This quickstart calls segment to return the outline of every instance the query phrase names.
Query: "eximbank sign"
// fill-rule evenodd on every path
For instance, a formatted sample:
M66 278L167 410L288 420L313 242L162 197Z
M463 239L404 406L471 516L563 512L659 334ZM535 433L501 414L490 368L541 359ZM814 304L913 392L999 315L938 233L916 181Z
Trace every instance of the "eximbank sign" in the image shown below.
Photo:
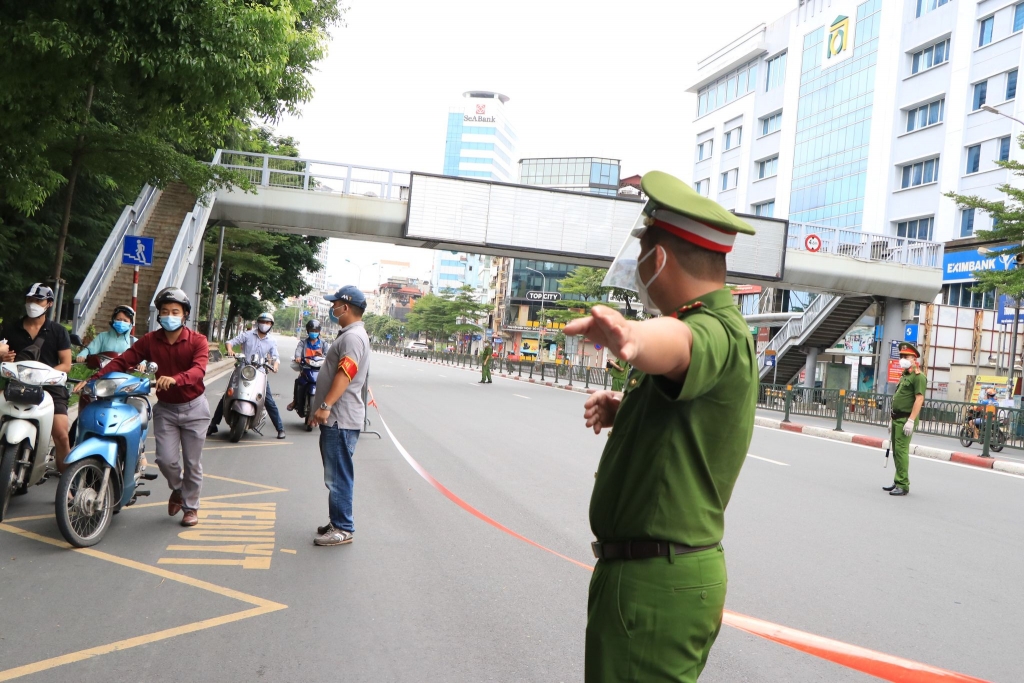
M957 282L970 282L975 280L972 273L982 271L1004 271L1014 267L1015 259L1014 254L982 255L976 250L967 251L945 252L943 259L943 281L948 283ZM1011 247L1005 246L993 250L1000 251Z

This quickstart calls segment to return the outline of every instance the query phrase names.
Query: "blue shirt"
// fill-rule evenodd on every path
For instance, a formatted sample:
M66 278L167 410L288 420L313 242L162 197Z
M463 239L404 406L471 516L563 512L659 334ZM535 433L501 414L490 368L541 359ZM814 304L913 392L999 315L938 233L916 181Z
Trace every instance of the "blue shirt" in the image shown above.
M114 352L121 354L133 345L132 344L137 340L128 333L122 335L112 330L108 330L97 335L88 346L79 353L79 357L83 356L101 354L105 352Z
M314 340L307 337L296 346L294 357L295 362L301 362L306 348L315 353L312 355L324 355L325 351L325 347L322 338L318 338Z
M261 339L257 330L251 330L242 333L236 337L228 341L227 344L236 348L236 353L241 352L249 360L255 353L261 360L268 355L275 361L279 361L279 354L276 342L271 339L269 334ZM237 347L241 347L240 352Z

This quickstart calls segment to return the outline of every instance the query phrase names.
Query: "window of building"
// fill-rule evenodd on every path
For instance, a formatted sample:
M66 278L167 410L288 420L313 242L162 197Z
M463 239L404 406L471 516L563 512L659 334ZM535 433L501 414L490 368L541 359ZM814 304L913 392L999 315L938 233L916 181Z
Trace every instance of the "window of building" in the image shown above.
M983 81L976 84L975 83L973 97L973 110L976 111L980 109L987 102L987 81Z
M919 17L926 13L934 10L951 1L952 0L917 0L917 12L916 16Z
M732 169L721 174L721 190L724 191L734 189L736 188L738 181L738 169Z
M1005 100L1011 100L1015 99L1018 74L1018 70L1015 69L1007 73L1006 94ZM1024 5L1022 5L1018 7L1024 7Z
M932 125L935 125L942 122L944 117L944 98L912 109L907 112L907 122L906 131L909 132Z
M931 240L934 226L934 217L923 218L907 221L902 221L897 224L897 236L912 239L927 240Z
M704 179L695 182L694 187L695 191L699 194L703 196L708 196L710 180L708 179Z
M763 179L777 175L778 156L773 157L757 162L757 169L758 179Z
M993 310L995 306L995 291L981 292L971 292L976 283L968 282L966 283L955 283L944 285L942 289L942 303L946 305Z
M753 205L754 214L757 216L770 217L774 216L775 201L773 200Z
M990 44L993 39L994 15L980 21L979 41L978 46L981 47Z
M780 130L781 124L782 112L778 112L776 113L761 119L762 136L770 134Z
M902 177L901 188L907 188L921 185L937 181L938 177L939 159L937 158L903 166L901 170Z
M961 222L960 237L969 237L973 235L974 230L975 212L974 208L966 209L961 211Z
M787 58L787 53L783 53L767 61L767 68L766 91L770 91L783 85L785 77Z
M698 97L698 117L703 116L754 90L757 82L757 72L758 60L755 59L700 89Z
M945 40L914 53L912 59L912 73L916 74L948 61L949 57L949 39Z
M1010 152L1011 137L1007 136L1000 139L999 142L1000 147L999 158L1000 161L1008 161Z
M1014 13L1013 32L1016 32L1024 29L1024 3L1016 5Z
M967 160L965 173L968 174L977 173L980 169L980 159L981 145L975 145L967 148Z
M724 147L725 151L738 147L741 143L742 137L742 127L738 127L726 132L724 136Z
M713 148L713 140L709 139L697 145L697 160L702 161L708 159L712 156Z

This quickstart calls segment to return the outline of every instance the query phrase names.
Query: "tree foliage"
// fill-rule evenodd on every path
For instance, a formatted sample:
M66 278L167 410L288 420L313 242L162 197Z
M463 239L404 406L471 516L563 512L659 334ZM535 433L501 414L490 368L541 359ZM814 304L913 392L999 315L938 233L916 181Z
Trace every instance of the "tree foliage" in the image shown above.
M453 334L473 333L482 331L481 321L493 307L488 304L483 304L476 300L471 287L466 285L456 290L445 290L441 296L429 294L416 301L406 318L406 328L413 332L426 332L433 341L448 341Z
M381 342L387 341L390 334L390 343L395 344L404 332L405 326L402 322L390 316L368 313L362 317L367 333L374 341Z
M555 309L546 309L542 317L564 323L588 315L592 308L603 301L608 290L602 283L607 271L603 269L582 266L577 268L559 282L559 291L563 294L573 295L578 298L570 299L563 299L557 302Z

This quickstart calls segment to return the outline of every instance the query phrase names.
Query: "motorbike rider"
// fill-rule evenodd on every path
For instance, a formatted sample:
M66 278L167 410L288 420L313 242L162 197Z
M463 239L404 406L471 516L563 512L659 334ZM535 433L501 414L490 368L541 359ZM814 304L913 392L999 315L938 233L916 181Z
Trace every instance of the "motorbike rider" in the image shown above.
M120 305L114 309L110 324L111 329L98 334L89 345L80 351L76 359L79 363L86 362L88 355L97 356L105 353L116 354L121 354L136 342L136 338L130 334L134 325L135 311L130 306Z
M320 338L321 324L319 320L311 319L306 324L307 337L295 347L294 361L301 364L303 360L311 360L318 357L323 358L326 352L326 343ZM285 409L289 411L293 410L300 398L299 394L300 390L299 378L296 378L293 387L293 400Z
M241 353L246 358L251 358L254 354L261 360L269 356L272 360L271 372L277 373L280 361L277 344L269 335L275 321L273 315L268 312L263 312L257 318L255 330L246 331L226 342L226 349L229 355L235 355L234 346L241 345ZM279 411L268 383L268 387L264 400L264 407L278 433L277 438L284 439L286 435ZM218 432L218 426L223 417L223 399L218 404L208 430L208 436Z
M41 283L34 283L28 290L25 297L26 315L18 321L0 325L0 340L6 339L8 348L1 358L6 362L18 360L36 360L61 372L70 372L72 361L70 335L64 327L58 323L47 319L47 311L53 306L55 298L51 288ZM68 408L69 393L66 386L44 386L53 400L54 414L51 436L54 443L58 470L63 472L64 460L70 451Z

